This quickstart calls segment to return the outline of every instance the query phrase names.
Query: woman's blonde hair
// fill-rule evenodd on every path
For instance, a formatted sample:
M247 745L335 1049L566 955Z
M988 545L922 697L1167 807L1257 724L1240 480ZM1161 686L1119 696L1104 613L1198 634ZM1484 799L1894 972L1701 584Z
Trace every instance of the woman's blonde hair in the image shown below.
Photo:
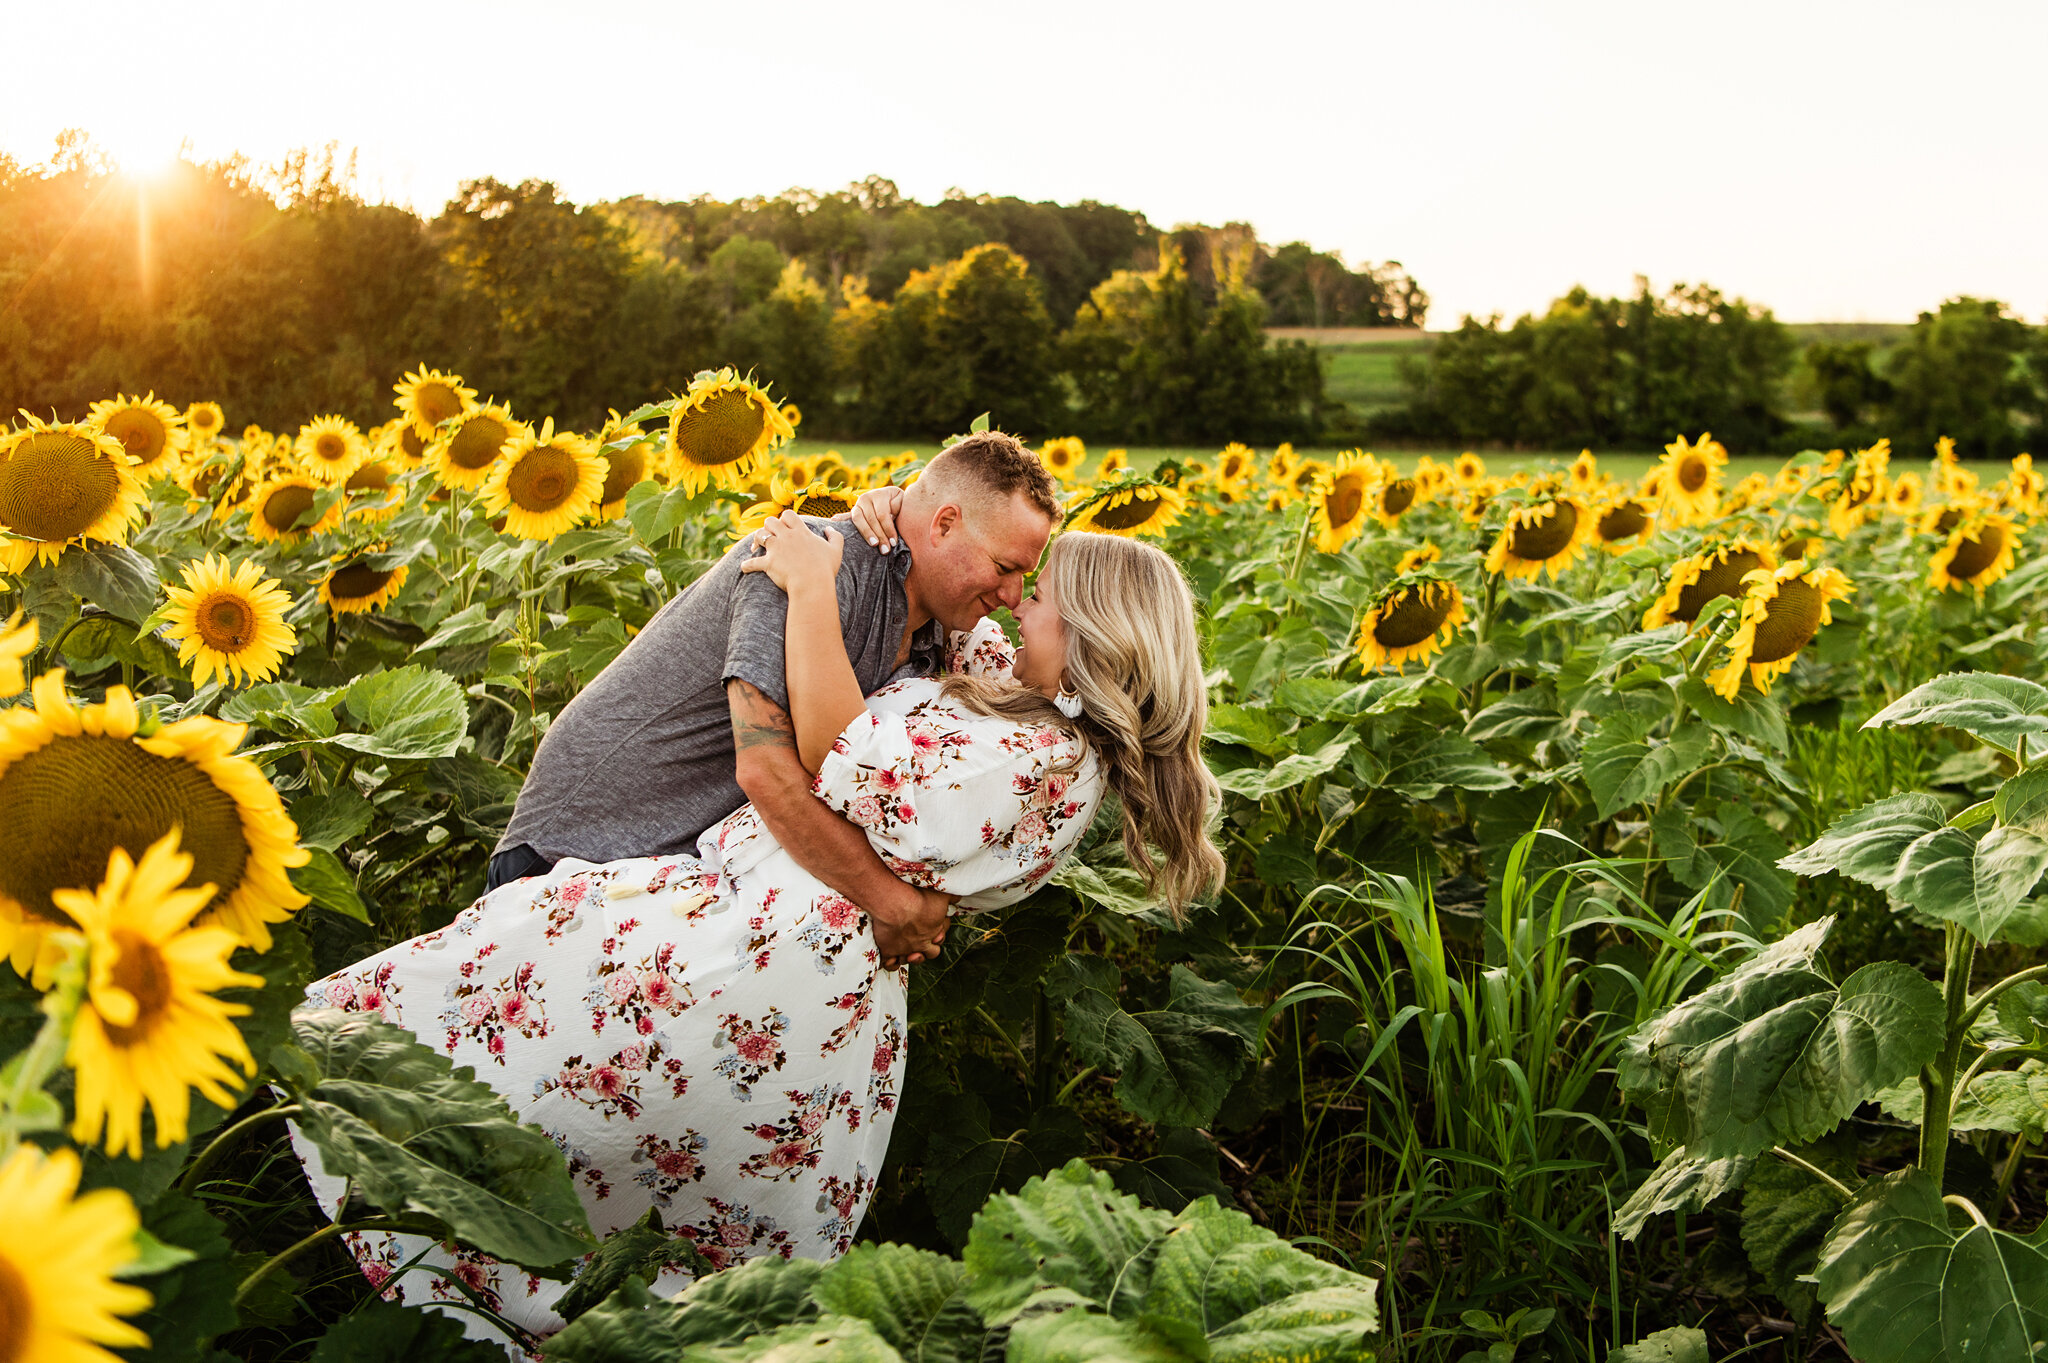
M1057 537L1038 580L1048 589L1066 634L1065 681L1081 697L1082 715L1069 720L1040 692L966 676L948 677L943 690L976 711L1036 724L1051 724L1077 734L1094 750L1122 806L1124 847L1131 864L1175 915L1220 882L1225 866L1207 831L1222 794L1201 755L1207 700L1193 597L1174 559L1156 547L1108 534L1076 532Z

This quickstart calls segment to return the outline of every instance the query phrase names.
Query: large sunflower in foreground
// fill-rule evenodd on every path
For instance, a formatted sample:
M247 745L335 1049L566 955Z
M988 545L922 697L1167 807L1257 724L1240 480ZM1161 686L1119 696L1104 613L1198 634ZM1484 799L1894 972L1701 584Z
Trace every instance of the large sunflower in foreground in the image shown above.
M488 479L492 468L528 429L505 407L496 403L479 406L465 413L429 447L428 463L443 486L474 491Z
M1583 502L1574 497L1562 496L1513 509L1487 557L1486 571L1514 578L1533 579L1546 570L1555 580L1594 537L1595 525L1593 515Z
M551 427L537 437L529 430L516 436L504 456L494 465L479 492L486 517L505 516L505 533L524 539L550 541L590 516L597 509L605 487L607 467L588 438L569 432L554 432Z
M175 827L196 864L187 885L214 884L208 913L250 945L266 951L272 942L268 924L282 921L308 901L288 880L288 869L309 862L276 792L252 761L233 755L247 728L201 715L165 724L146 737L139 734L141 715L127 687L110 686L102 703L75 706L66 696L62 671L48 671L35 680L32 704L0 711L0 804L9 814L0 824L0 950L24 973L38 964L49 930L70 923L51 898L55 890L100 884L115 846L137 855Z
M372 556L388 552L388 543L367 546L359 552L336 555L332 561L334 565L317 586L318 597L336 618L345 614L374 612L388 605L402 589L409 575L409 566L402 564L387 568L374 567L368 560Z
M31 617L24 622L22 609L17 609L0 626L0 697L11 696L21 691L26 684L23 661L36 647L39 636L39 623Z
M185 585L164 584L170 602L165 636L180 645L179 662L193 664L193 684L202 686L215 676L226 686L270 679L296 646L296 633L283 621L293 599L251 559L234 568L224 556L208 555L204 560L186 563L181 570Z
M76 1151L63 1148L50 1153L24 1142L0 1164L0 1206L7 1209L6 1223L0 1227L0 1346L8 1363L116 1363L112 1347L148 1349L150 1341L141 1330L117 1317L146 1311L154 1302L148 1290L115 1278L137 1257L140 1220L127 1192L103 1187L75 1197L82 1166Z
M1660 463L1661 518L1667 525L1684 526L1711 519L1719 509L1721 485L1727 460L1726 449L1703 432L1697 444L1689 443L1682 434L1665 447L1666 452Z
M1318 552L1335 553L1359 533L1371 515L1379 470L1376 461L1356 453L1340 455L1324 481L1312 491L1311 523Z
M2011 518L1996 512L1984 512L1966 519L1954 527L1945 543L1932 557L1928 585L1941 590L1972 588L1979 590L1998 580L2011 570L2015 561L2016 528Z
M0 531L14 538L0 542L0 569L17 575L32 561L55 562L69 542L88 538L121 545L144 504L145 492L119 442L88 424L46 424L30 417L26 428L0 438Z
M87 423L105 432L123 447L137 476L146 481L173 474L190 446L184 415L169 404L156 400L153 393L135 399L123 395L93 403L88 411Z
M302 426L293 444L293 453L299 469L324 486L342 486L354 472L372 456L370 445L353 422L337 414L318 417Z
M1737 631L1729 640L1727 662L1707 676L1710 686L1726 700L1735 700L1746 672L1759 692L1768 693L1772 680L1789 669L1796 656L1831 619L1831 602L1846 598L1853 590L1846 576L1830 566L1810 570L1803 560L1794 560L1774 569L1758 568L1747 575Z
M1164 534L1187 510L1185 495L1176 488L1152 484L1135 484L1104 493L1086 504L1068 523L1068 530L1101 532L1127 537Z
M300 474L286 474L267 481L250 496L248 503L250 534L259 541L292 543L306 535L326 533L340 523L344 514L344 502L340 497L310 525L299 525L300 518L314 509L321 488L310 477Z
M1778 555L1769 547L1753 540L1739 539L1725 545L1680 559L1672 566L1663 591L1644 614L1643 629L1648 630L1674 623L1692 624L1710 601L1721 596L1741 596L1745 576L1758 569L1775 569Z
M741 487L759 460L792 437L794 430L775 402L763 389L728 368L699 376L677 400L670 417L669 450L674 483L695 495L715 481L724 487Z
M1593 514L1594 538L1608 553L1619 555L1645 542L1656 532L1655 504L1636 496L1624 496L1595 508Z
M139 863L115 846L98 890L58 889L54 901L82 929L88 943L89 979L66 1053L78 1081L72 1138L82 1144L104 1143L109 1155L143 1157L142 1110L152 1109L158 1148L166 1148L187 1138L191 1087L224 1109L233 1107L243 1080L223 1060L233 1060L251 1077L258 1068L232 1018L250 1012L249 1006L212 997L219 989L263 986L263 977L233 970L228 961L241 942L225 926L193 926L215 887L185 888L194 860L178 850L175 830L148 847Z
M460 376L423 366L417 371L407 372L402 381L394 386L395 404L422 441L434 441L441 423L475 409L476 390L466 387Z
M1431 577L1389 587L1366 611L1361 620L1356 647L1362 665L1369 671L1388 666L1404 671L1406 662L1424 660L1442 648L1468 618L1460 590L1448 580Z

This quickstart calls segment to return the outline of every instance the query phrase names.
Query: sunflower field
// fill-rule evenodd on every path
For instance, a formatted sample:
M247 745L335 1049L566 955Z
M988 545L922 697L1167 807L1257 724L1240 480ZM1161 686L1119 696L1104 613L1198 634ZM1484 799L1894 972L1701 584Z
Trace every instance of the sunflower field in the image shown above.
M2048 1349L2048 896L2048 686L2041 685L2044 481L2027 456L1993 467L1890 450L1811 451L1738 481L1713 438L1678 436L1645 478L1616 479L1591 455L1545 468L1242 447L1154 462L1047 438L1041 456L1071 493L1067 532L1153 536L1181 561L1205 615L1226 885L1183 923L1144 899L1108 824L1039 896L975 923L911 976L916 1060L862 1244L840 1261L729 1258L649 1220L598 1242L561 1149L486 1085L354 994L306 1007L306 985L468 906L547 724L663 604L770 513L842 514L863 490L915 479L917 453L860 462L791 451L801 412L730 369L581 433L530 421L439 370L408 372L381 427L315 414L295 431L231 430L220 406L115 395L72 424L30 417L0 435L0 1135L0 1361L503 1358L460 1324L497 1319L486 1274L442 1273L443 1314L388 1302L340 1242L345 1230L409 1230L574 1284L553 1339L510 1336L514 1352L561 1360L1060 1359L2015 1361ZM338 1222L313 1205L293 1142L351 1181ZM701 1275L672 1301L645 1284L674 1263Z

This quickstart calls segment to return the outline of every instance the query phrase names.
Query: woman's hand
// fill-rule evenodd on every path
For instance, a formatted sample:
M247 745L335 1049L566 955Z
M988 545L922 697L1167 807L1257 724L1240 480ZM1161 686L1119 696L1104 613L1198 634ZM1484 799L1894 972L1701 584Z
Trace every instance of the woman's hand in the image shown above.
M741 572L765 572L786 594L800 587L832 583L840 567L843 547L842 536L829 528L816 535L793 511L768 519L756 533L756 555L741 564Z
M886 555L897 545L895 518L904 496L902 487L891 484L863 491L850 511L840 518L850 518L856 531L870 544Z

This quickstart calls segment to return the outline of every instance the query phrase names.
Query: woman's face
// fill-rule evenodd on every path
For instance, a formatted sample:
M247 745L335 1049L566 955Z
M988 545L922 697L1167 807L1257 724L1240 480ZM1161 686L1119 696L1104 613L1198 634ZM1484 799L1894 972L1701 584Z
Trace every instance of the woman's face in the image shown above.
M1032 593L1024 598L1014 613L1018 622L1022 643L1013 673L1018 681L1049 696L1056 695L1060 689L1067 648L1066 634L1051 592L1049 574L1040 573Z

